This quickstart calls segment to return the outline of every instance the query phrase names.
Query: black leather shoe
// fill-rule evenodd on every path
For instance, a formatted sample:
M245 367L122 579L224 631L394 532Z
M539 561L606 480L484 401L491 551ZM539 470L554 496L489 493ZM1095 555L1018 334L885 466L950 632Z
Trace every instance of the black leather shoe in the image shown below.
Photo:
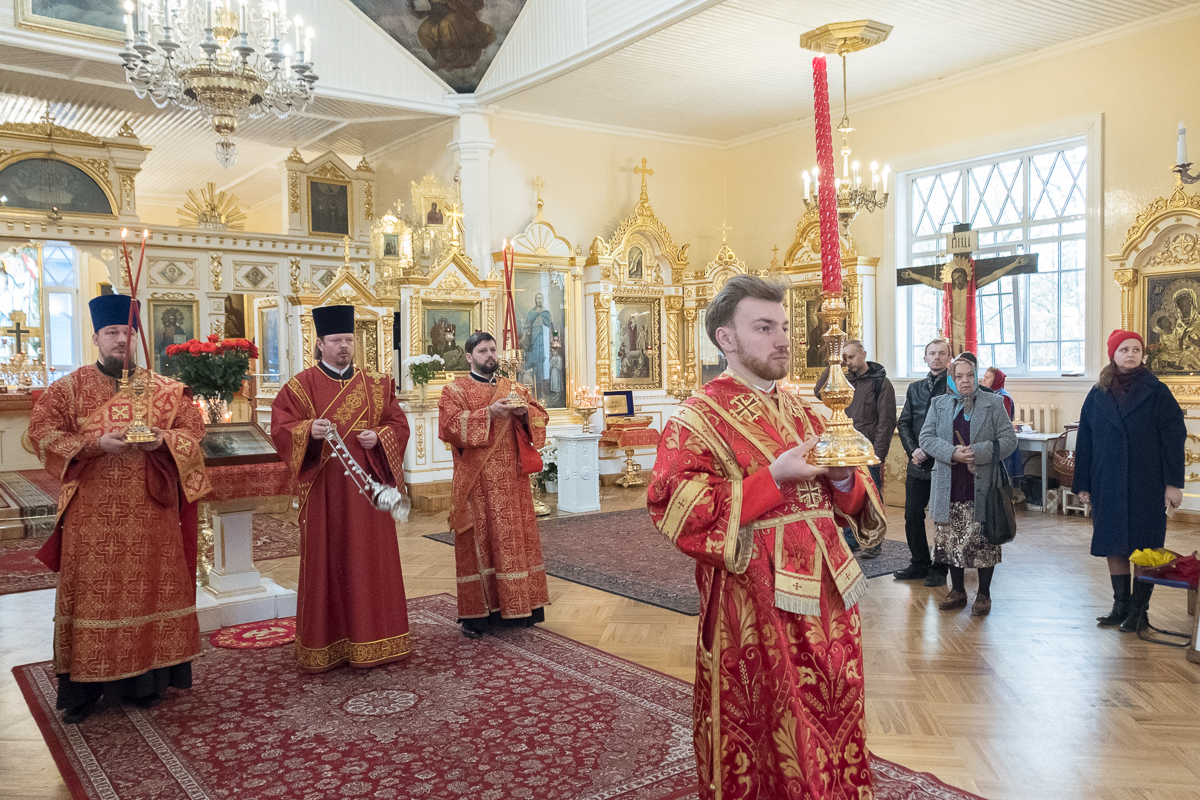
M94 707L94 703L86 703L84 704L72 707L66 710L63 716L62 720L64 724L78 724L85 720L90 714Z
M1122 632L1140 632L1148 627L1148 607L1135 605L1131 609L1129 613L1121 623L1119 629Z
M938 587L946 585L947 578L946 574L935 570L930 570L924 581L924 585L928 587Z
M479 639L483 637L484 633L483 631L470 628L464 625L462 628L462 632L465 637L473 639Z
M867 548L862 550L861 557L868 560L878 558L882 553L882 544Z
M916 580L923 580L929 575L929 571L926 567L922 567L911 563L909 566L902 570L893 573L894 579L903 581Z
M1126 600L1122 601L1115 601L1112 611L1107 615L1096 618L1099 626L1117 626L1121 624L1128 615L1131 607L1131 601Z

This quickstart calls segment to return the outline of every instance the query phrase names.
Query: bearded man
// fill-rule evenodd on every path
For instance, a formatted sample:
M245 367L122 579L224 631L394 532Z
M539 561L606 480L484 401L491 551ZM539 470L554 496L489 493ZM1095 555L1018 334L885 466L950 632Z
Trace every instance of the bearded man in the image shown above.
M314 355L318 363L294 376L272 402L272 439L283 461L288 464L298 485L301 550L295 656L301 671L322 672L344 664L368 668L401 659L409 653L407 609L395 523L390 515L373 507L335 458L328 437L335 430L353 459L379 483L395 486L404 482L402 460L409 433L406 417L395 398L392 378L354 367L354 306L342 305L313 308L313 320L317 336Z
M31 411L29 438L46 471L63 483L55 531L37 557L60 574L55 603L54 663L58 679L57 707L65 710L64 723L77 723L86 718L102 695L147 707L156 704L170 687L184 689L192 686L191 661L201 653L196 607L197 501L211 489L199 443L206 428L187 386L137 367L131 380L146 388L141 399L119 388L130 349L130 296L106 295L89 302L99 359L50 385ZM126 429L142 414L155 438L145 443L126 442Z
M547 411L534 401L526 387L495 375L499 363L495 339L490 333L478 331L466 340L466 355L471 371L444 387L439 404L439 438L451 446L454 465L450 526L454 532L459 620L467 637L478 638L493 625L528 626L545 621L543 608L548 602L547 583L527 472L522 470L521 449L539 450L545 445ZM508 398L514 387L524 404L509 404Z
M824 424L799 395L778 390L776 382L788 372L790 343L783 287L754 276L735 276L711 302L706 313L706 334L728 359L728 369L686 401L664 427L648 492L648 505L653 522L683 553L695 559L701 600L695 681L694 734L701 798L800 800L871 797L872 779L865 739L863 666L858 601L868 585L841 534L840 527L852 526L867 547L881 542L887 528L880 498L865 468L821 468L807 461Z

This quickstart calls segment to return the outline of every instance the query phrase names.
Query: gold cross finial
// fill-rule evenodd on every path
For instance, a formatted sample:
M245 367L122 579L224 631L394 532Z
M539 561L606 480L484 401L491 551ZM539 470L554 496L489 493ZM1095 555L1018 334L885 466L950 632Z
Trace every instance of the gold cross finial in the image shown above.
M51 113L51 103L47 101L45 110L43 115L39 120L46 125L47 129L50 129L56 121L55 117Z
M635 167L634 172L641 175L641 192L643 196L646 196L647 190L646 177L654 174L653 169L649 168L647 158L642 158L640 167Z
M777 260L778 247L777 245L772 248L773 256L773 260Z
M727 241L727 233L732 230L732 226L728 226L727 221L723 221L721 228L722 234L722 240L723 246Z
M343 238L343 255L344 259L343 270L348 272L350 268L350 237L346 234Z
M539 174L532 180L532 184L535 188L537 193L537 209L539 216L540 216L544 203L541 196L541 190L545 187L545 182Z

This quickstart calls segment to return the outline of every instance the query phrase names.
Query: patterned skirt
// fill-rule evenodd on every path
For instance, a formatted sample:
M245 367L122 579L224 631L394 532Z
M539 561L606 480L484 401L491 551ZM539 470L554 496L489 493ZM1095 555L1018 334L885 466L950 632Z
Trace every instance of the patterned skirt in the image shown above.
M934 563L943 563L960 568L987 568L1001 563L1001 546L989 543L983 534L982 525L974 520L973 502L951 502L950 507L950 523L936 525L935 545L933 559Z

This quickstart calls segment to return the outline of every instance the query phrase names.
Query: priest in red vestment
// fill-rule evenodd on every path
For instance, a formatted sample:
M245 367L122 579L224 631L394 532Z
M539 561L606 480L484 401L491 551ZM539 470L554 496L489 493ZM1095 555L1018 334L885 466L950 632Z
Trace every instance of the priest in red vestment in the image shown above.
M647 498L653 522L681 551L695 559L701 600L694 701L694 743L698 761L700 797L706 800L863 800L874 795L865 739L863 659L857 602L868 585L839 530L849 525L865 547L880 543L886 530L880 497L866 470L816 468L806 461L823 424L799 395L778 390L775 382L787 375L790 344L783 288L754 276L736 276L707 306L707 334L728 360L729 369L682 404L663 431Z
M158 702L169 687L191 687L191 662L201 651L195 604L197 501L211 489L199 443L204 435L204 422L186 386L137 367L132 381L146 388L140 399L118 390L130 345L130 297L110 294L89 302L99 360L51 384L32 409L29 438L46 470L62 483L55 531L37 557L60 574L55 603L54 663L58 679L57 705L68 724L82 722L102 695L148 707ZM131 443L124 440L127 427L141 414L154 434L153 442Z
M272 403L271 432L274 445L297 482L301 547L295 656L302 671L322 672L344 664L367 668L401 659L409 653L409 626L395 523L388 512L377 510L350 479L325 438L334 427L356 462L380 482L393 486L404 480L402 460L409 433L406 417L396 401L392 379L354 366L354 306L343 305L313 308L317 365L295 374Z
M467 637L477 638L492 625L527 626L543 622L548 590L527 471L522 470L521 448L528 454L545 446L547 414L525 387L494 375L498 367L497 345L491 334L480 331L468 338L465 349L470 371L443 388L439 405L439 437L451 446L454 468L449 524L454 532L459 620ZM514 385L525 404L512 407L505 401Z

